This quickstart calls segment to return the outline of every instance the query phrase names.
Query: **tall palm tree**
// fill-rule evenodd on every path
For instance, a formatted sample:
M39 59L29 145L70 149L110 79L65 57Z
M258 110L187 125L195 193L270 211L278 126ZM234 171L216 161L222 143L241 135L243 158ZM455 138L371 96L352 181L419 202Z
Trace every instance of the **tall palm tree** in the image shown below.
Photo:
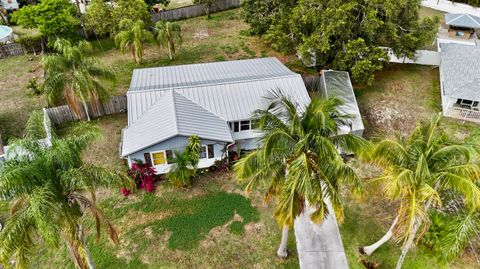
M174 22L162 21L158 21L155 25L155 30L157 34L156 39L159 44L163 47L167 47L169 54L169 59L172 60L175 53L176 52L175 43L181 45L182 41L181 28L179 24Z
M85 41L80 41L77 45L73 45L70 41L62 39L57 39L53 45L56 53L43 57L42 61L46 74L44 85L44 89L47 99L50 104L54 104L61 94L64 96L68 104L72 109L78 118L82 117L79 101L83 104L84 109L87 119L90 120L88 109L87 103L89 100L95 113L97 110L97 102L106 99L110 94L110 86L114 86L115 78L114 73L98 64L96 60L88 55L92 51L92 47L90 43Z
M408 139L400 138L393 140L386 139L377 144L372 154L372 160L384 168L384 175L374 180L383 183L384 192L388 198L400 202L396 217L387 234L379 241L373 245L361 248L364 253L370 255L385 242L389 240L395 233L403 243L402 252L396 267L397 269L401 268L407 252L428 228L429 221L428 216L431 206L441 207L441 195L448 190L463 196L466 206L474 210L480 207L480 189L477 184L480 172L479 167L472 162L472 149L470 145L461 143L455 143L439 128L440 116L436 115L428 122L419 124Z
M278 198L275 214L279 224L283 226L281 243L276 255L283 257L288 256L286 246L289 228L293 225L294 219L306 210L307 206L315 209L310 218L316 223L320 223L331 213L335 213L339 219L343 219L342 201L340 192L340 188L345 185L352 186L351 190L358 195L362 194L361 182L353 169L344 163L340 151L352 153L358 153L369 145L364 139L351 134L338 134L339 126L348 125L351 116L341 114L337 109L342 102L335 98L325 99L314 97L306 108L298 106L288 98L282 95L278 90L272 93L270 105L264 110L257 111L254 116L257 121L258 128L262 133L261 140L262 146L239 160L234 169L236 177L241 181L248 180L246 190L250 191L261 181L266 182L269 186L265 196L265 201L274 196ZM332 203L335 212L329 212L327 205L328 200Z
M91 132L83 132L82 136L71 136L60 139L54 136L49 146L35 139L27 139L16 141L13 147L19 154L4 163L0 169L0 198L11 202L11 214L0 234L0 262L6 266L11 259L15 260L16 268L26 268L38 243L43 241L48 247L56 248L65 243L77 268L94 268L94 264L85 239L85 228L82 222L82 216L92 216L96 225L97 236L100 236L100 227L105 226L113 243L118 241L116 230L96 205L95 190L101 187L116 187L125 186L130 188L135 185L130 179L105 169L82 161L82 153L86 147L97 135ZM86 210L91 211L92 215L85 215ZM30 130L41 130L40 126ZM38 137L38 135L30 135L26 137Z
M150 40L153 40L153 36L152 33L145 29L145 25L142 20L138 20L134 22L129 19L123 19L120 23L120 31L116 34L114 39L116 44L120 49L123 54L127 49L131 49L132 55L134 59L135 63L140 64L143 58L143 43Z

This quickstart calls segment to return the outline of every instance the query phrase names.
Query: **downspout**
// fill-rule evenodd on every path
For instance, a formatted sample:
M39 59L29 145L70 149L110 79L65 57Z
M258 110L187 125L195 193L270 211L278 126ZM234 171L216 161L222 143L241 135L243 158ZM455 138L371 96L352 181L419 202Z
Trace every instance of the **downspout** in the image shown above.
M235 142L229 144L227 144L226 149L226 153L227 161L228 165L230 163L229 156L229 148L234 145L235 145Z

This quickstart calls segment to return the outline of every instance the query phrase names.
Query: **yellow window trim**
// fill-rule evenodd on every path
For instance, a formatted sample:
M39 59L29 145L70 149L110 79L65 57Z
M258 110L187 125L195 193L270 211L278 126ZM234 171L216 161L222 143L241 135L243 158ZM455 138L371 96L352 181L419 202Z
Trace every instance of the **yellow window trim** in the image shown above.
M152 152L151 154L151 158L153 165L162 165L167 164L166 159L166 151L159 151L157 152Z

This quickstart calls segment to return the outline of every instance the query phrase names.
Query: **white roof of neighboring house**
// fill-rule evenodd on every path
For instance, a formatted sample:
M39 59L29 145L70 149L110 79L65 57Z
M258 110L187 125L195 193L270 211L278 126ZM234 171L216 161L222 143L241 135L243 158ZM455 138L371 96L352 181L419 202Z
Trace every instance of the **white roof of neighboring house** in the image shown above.
M168 90L147 112L132 125L123 131L122 156L126 156L170 138L178 135L185 136L190 136L195 134L204 139L209 139L218 141L233 142L230 130L227 123L219 117L193 102L181 94L173 90Z
M214 63L164 67L141 69L134 70L131 86L127 94L129 125L133 124L144 113L164 94L165 90L173 89L225 120L232 121L250 118L253 111L266 105L265 97L269 91L278 88L286 95L291 97L300 104L307 104L310 100L301 76L291 71L276 58L263 58L257 59L233 61Z
M479 17L468 14L451 14L447 13L446 15L445 13L445 23L448 25L467 28L480 28L480 19Z
M327 70L323 70L321 80L321 95L324 97L336 97L344 103L337 109L344 114L352 115L350 130L344 130L348 132L351 131L355 131L364 130L364 126L362 120L360 111L355 96L353 87L351 83L350 77L348 72L342 71Z
M457 44L441 44L441 55L440 76L443 87L443 95L457 98L473 100L480 100L480 47L476 46L469 46Z

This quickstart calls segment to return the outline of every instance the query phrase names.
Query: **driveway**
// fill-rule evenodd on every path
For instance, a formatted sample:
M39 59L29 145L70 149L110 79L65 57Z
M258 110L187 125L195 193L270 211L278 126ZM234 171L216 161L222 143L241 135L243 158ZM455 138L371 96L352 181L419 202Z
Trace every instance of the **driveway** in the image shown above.
M309 216L314 210L310 207L306 212L297 218L294 223L294 227L298 254L299 256L300 268L305 269L348 269L348 264L339 231L336 219L334 214L329 215L327 219L320 225L312 223ZM329 202L327 202L330 212L334 212Z

